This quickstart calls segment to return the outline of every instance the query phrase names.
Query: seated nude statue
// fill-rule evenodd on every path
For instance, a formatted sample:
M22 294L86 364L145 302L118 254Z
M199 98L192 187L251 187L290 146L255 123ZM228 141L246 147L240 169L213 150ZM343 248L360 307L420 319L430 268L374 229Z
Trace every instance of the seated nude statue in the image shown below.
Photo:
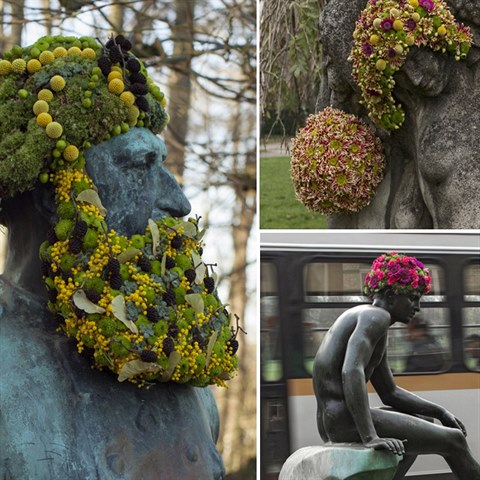
M431 279L423 265L413 257L408 257L391 252L376 259L365 281L365 291L373 300L372 305L363 305L352 308L343 313L332 326L322 343L315 358L313 375L314 389L317 401L317 421L319 433L323 440L337 443L356 442L375 449L384 449L403 456L396 473L395 479L402 479L418 454L440 454L460 480L480 480L480 465L474 460L467 444L465 427L454 415L441 406L425 400L397 386L388 364L386 352L388 328L395 322L408 324L419 309L419 301L422 294L429 291ZM369 408L366 384L370 380L384 404L394 409ZM442 425L433 423L423 416L439 420Z

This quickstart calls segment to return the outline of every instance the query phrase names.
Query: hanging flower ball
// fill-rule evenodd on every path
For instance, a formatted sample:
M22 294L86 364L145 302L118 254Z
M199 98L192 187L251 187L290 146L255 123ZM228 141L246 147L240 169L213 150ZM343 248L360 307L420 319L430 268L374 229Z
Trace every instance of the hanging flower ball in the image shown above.
M415 258L400 254L396 252L390 252L380 256L373 262L371 270L366 276L364 282L364 293L371 298L377 293L389 288L396 294L404 294L419 293L420 295L427 294L431 288L431 280L430 271L424 265L424 264Z
M375 193L376 188L382 179L385 164L380 141L369 127L353 115L329 107L318 114L309 117L305 126L292 141L292 151L291 174L297 198L308 208L329 215L335 213L355 213L369 204Z
M402 106L395 101L393 94L395 83L394 74L404 65L411 46L426 47L443 53L450 52L458 60L465 59L471 46L472 36L469 28L456 22L454 17L444 0L409 0L409 2L394 0L370 0L358 18L353 36L354 43L349 59L353 63L352 70L353 77L361 89L363 99L362 103L367 107L370 116L377 125L388 131L396 130L404 123L405 115Z

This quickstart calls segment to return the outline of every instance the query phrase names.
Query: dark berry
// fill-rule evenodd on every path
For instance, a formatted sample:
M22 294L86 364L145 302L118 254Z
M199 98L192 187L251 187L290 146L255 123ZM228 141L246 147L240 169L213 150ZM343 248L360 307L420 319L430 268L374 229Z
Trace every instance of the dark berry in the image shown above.
M160 320L160 316L156 307L150 305L150 306L147 307L147 318L150 322L155 323L159 321Z
M119 46L114 46L110 49L109 53L109 57L110 61L114 64L119 63L121 62L123 57Z
M121 34L120 34L115 37L115 44L121 47L125 41L126 40L124 36Z
M83 239L83 238L86 233L88 229L88 226L86 222L82 220L81 220L76 223L74 228L72 232L72 237L78 238L79 239Z
M123 283L121 276L118 274L112 274L110 278L110 284L111 288L115 290L119 290L122 287Z
M145 272L151 272L151 265L150 261L146 256L142 255L139 259L137 263L138 266Z
M174 338L176 337L179 331L179 329L177 325L175 324L170 326L168 332L168 336Z
M238 341L236 339L232 338L233 339L230 339L228 343L231 350L232 350L232 354L234 354L237 352L239 345Z
M146 98L142 96L138 96L140 97L137 97L135 102L138 108L143 111L146 112L148 112L150 108L149 104Z
M130 74L128 78L133 87L133 85L135 85L135 89L139 89L137 94L146 94L148 91L147 87L145 87L147 81L144 75L138 72L135 72Z
M94 303L98 303L100 301L101 297L101 296L95 289L91 288L92 289L85 289L85 294L88 299L92 302Z
M196 277L196 273L194 269L187 269L186 271L185 269L184 275L187 279L190 284L192 284L194 281Z
M47 232L47 241L52 245L57 242L58 239L55 232L54 227L50 227L48 231Z
M178 235L174 236L176 237L173 237L170 243L172 248L177 249L181 248L181 247L183 243L182 237Z
M130 87L130 91L136 95L144 95L148 93L148 89L145 84L144 84L137 82L132 82L131 86ZM133 76L138 74L133 74L129 76L131 80L132 75Z
M104 56L103 56L98 59L98 65L102 72L105 77L107 77L110 72L112 67L111 62L108 57Z
M47 293L48 299L50 302L55 303L57 299L58 291L55 289L48 289Z
M132 43L127 39L125 39L121 46L122 50L126 52L130 51L132 47Z
M69 239L69 248L70 252L76 255L77 254L81 252L82 248L82 240L76 237L73 237Z
M86 316L86 312L83 310L75 306L73 307L73 311L78 318L80 319L85 317Z
M197 342L200 348L203 348L205 344L205 340L198 327L196 327L193 329L192 336L193 340Z
M214 291L215 285L214 279L211 277L205 277L204 280L204 286L208 293L212 293Z
M170 337L167 336L163 341L163 350L165 354L165 355L169 356L172 351L174 351L175 347L174 340Z
M164 293L162 299L166 302L167 306L174 306L176 303L176 296L174 291L172 290L174 289L169 289Z
M157 360L157 353L151 350L142 350L140 353L140 359L145 362L156 362Z
M166 256L166 261L165 265L167 269L170 269L176 266L175 261L172 257Z
M126 68L132 73L137 73L139 72L141 67L139 62L138 60L134 58L130 58L127 62L126 64ZM132 83L134 83L130 76L129 78L131 79Z
M108 49L112 48L115 44L113 37L111 37L107 42L105 46Z
M115 258L110 258L104 270L105 272L113 274L119 274L120 270L120 262Z

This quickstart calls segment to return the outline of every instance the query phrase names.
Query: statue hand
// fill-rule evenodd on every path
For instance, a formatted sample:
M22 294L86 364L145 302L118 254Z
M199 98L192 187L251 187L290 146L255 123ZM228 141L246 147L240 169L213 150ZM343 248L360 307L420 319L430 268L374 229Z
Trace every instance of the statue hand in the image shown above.
M397 455L403 455L405 452L404 442L408 440L401 440L393 438L380 438L378 437L364 444L364 446L378 450L388 450Z
M466 429L463 423L451 413L450 412L445 410L442 415L440 419L441 423L445 426L458 429L461 430L465 437L467 434Z

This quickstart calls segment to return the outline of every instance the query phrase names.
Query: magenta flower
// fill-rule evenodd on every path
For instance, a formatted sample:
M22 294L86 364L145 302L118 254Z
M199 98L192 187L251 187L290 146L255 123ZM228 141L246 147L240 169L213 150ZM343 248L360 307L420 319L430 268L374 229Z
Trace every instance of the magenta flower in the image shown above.
M366 55L368 56L372 55L373 51L373 46L369 43L367 42L362 45L362 52Z
M387 31L392 29L393 27L393 20L389 18L383 19L380 25L383 30Z
M433 0L419 0L419 5L425 9L425 10L429 11L433 10L435 6Z
M412 31L416 28L417 24L412 18L411 18L407 20L406 24L407 30Z

